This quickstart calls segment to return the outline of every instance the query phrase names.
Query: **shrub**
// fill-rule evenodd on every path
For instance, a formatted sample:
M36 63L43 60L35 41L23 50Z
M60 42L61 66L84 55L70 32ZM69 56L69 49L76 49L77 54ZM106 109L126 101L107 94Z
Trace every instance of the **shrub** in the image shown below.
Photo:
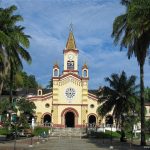
M37 136L38 136L44 133L45 132L48 136L48 133L50 129L51 128L45 127L35 127L34 131L34 135Z
M6 135L10 133L11 132L7 129L9 128L0 128L0 135Z
M111 131L106 130L106 132L104 134L103 132L97 133L97 136L100 138L110 138L111 136ZM120 138L120 132L112 132L112 138Z

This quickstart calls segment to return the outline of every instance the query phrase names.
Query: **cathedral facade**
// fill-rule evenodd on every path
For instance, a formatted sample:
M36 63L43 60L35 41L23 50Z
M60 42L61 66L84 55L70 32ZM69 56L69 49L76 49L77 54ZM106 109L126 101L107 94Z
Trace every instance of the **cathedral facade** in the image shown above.
M97 113L97 108L99 104L98 99L96 95L94 90L89 90L88 88L89 76L87 63L82 66L82 72L79 76L78 59L79 51L76 46L75 39L72 31L70 30L68 39L66 44L66 48L63 50L64 62L64 66L62 74L60 74L60 69L58 64L54 64L53 69L53 74L52 81L53 87L51 91L47 92L43 91L42 89L38 89L37 95L29 97L29 99L35 103L36 107L36 114L37 118L36 122L45 123L52 123L54 127L61 127L59 128L72 127L79 128L84 126L88 123L92 124L90 123L96 124L100 122L100 118Z

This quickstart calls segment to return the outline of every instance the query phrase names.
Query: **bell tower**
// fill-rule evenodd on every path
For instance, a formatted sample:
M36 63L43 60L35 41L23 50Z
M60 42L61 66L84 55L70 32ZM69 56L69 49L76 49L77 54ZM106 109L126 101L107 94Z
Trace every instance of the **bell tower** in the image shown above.
M64 54L64 69L63 73L66 74L69 72L73 73L78 74L78 54L79 52L76 47L75 39L73 33L72 25L70 25L70 30L68 39L66 45L66 47L63 52Z

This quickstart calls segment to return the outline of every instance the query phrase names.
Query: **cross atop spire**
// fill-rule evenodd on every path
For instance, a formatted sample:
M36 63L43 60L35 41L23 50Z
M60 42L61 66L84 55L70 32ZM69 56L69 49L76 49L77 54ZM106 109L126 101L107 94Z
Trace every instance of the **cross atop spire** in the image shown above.
M71 21L70 28L70 32L73 32L73 25Z
M70 25L70 29L69 36L67 41L66 48L66 49L70 50L68 49L76 50L76 46L74 37L73 32L73 24L71 23Z

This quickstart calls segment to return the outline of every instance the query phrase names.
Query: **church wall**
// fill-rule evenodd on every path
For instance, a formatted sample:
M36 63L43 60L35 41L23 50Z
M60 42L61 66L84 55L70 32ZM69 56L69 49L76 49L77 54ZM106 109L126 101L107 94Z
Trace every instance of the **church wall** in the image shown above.
M52 98L48 98L43 100L40 98L33 101L34 102L36 106L36 110L37 122L42 123L41 117L42 119L43 115L47 113L47 114L51 114L52 106ZM46 104L49 104L49 107L47 108L46 109Z
M93 113L98 114L96 113L97 111L97 107L98 105L97 100L94 100L90 98L88 100L88 114ZM93 105L94 105L94 107L90 106Z
M88 98L88 111L87 116L88 114L87 119L87 121L88 123L88 119L90 115L94 115L96 118L96 123L98 123L101 118L98 116L97 111L98 105L99 105L97 100L90 98Z

